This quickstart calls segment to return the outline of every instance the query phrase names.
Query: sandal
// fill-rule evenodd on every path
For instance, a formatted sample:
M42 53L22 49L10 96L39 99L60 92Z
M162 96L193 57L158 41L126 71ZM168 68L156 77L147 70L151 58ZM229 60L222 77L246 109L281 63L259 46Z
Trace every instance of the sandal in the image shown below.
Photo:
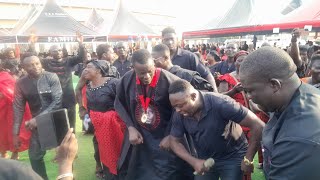
M2 154L1 152L1 157L7 159L9 158L9 154L7 152L3 152Z
M97 178L102 179L103 177L103 171L101 167L102 166L96 165L96 169L95 174Z

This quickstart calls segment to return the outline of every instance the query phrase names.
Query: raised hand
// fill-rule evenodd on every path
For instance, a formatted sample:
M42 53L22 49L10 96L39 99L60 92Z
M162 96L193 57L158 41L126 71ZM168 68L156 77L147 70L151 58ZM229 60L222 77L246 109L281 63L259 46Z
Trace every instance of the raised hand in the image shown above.
M82 34L78 31L76 33L76 41L79 43L83 43L83 38Z
M296 42L299 37L301 36L301 32L299 28L294 28L296 29L293 29L292 33L292 37L291 41L294 42Z

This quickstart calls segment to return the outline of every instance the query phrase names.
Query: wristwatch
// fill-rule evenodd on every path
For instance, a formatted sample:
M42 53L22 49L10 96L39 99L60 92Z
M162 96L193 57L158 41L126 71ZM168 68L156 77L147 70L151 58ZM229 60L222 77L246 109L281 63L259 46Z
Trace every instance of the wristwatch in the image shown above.
M246 157L245 155L243 160L246 166L247 165L248 166L253 165L254 161L255 160L250 161L250 160L246 158Z

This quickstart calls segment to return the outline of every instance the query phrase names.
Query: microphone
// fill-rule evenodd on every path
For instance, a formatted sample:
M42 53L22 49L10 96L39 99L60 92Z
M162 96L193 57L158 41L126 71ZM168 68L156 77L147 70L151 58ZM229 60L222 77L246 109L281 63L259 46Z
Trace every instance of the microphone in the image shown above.
M215 162L213 158L209 158L204 162L203 167L204 167L208 169L210 169L212 167L214 167L212 166L216 163ZM195 171L194 172L193 174L195 175L199 175L199 173Z

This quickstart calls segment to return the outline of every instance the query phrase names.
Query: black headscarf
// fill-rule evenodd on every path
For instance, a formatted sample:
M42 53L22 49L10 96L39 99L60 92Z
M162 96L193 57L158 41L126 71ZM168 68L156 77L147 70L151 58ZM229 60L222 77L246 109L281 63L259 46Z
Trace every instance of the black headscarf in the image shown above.
M214 58L216 62L220 62L221 60L220 56L219 56L217 51L213 50L210 50L208 54L209 54L214 57Z
M100 70L103 77L108 77L109 75L109 71L110 67L109 63L105 60L91 60L93 61L89 61L89 63L92 63L96 68Z

